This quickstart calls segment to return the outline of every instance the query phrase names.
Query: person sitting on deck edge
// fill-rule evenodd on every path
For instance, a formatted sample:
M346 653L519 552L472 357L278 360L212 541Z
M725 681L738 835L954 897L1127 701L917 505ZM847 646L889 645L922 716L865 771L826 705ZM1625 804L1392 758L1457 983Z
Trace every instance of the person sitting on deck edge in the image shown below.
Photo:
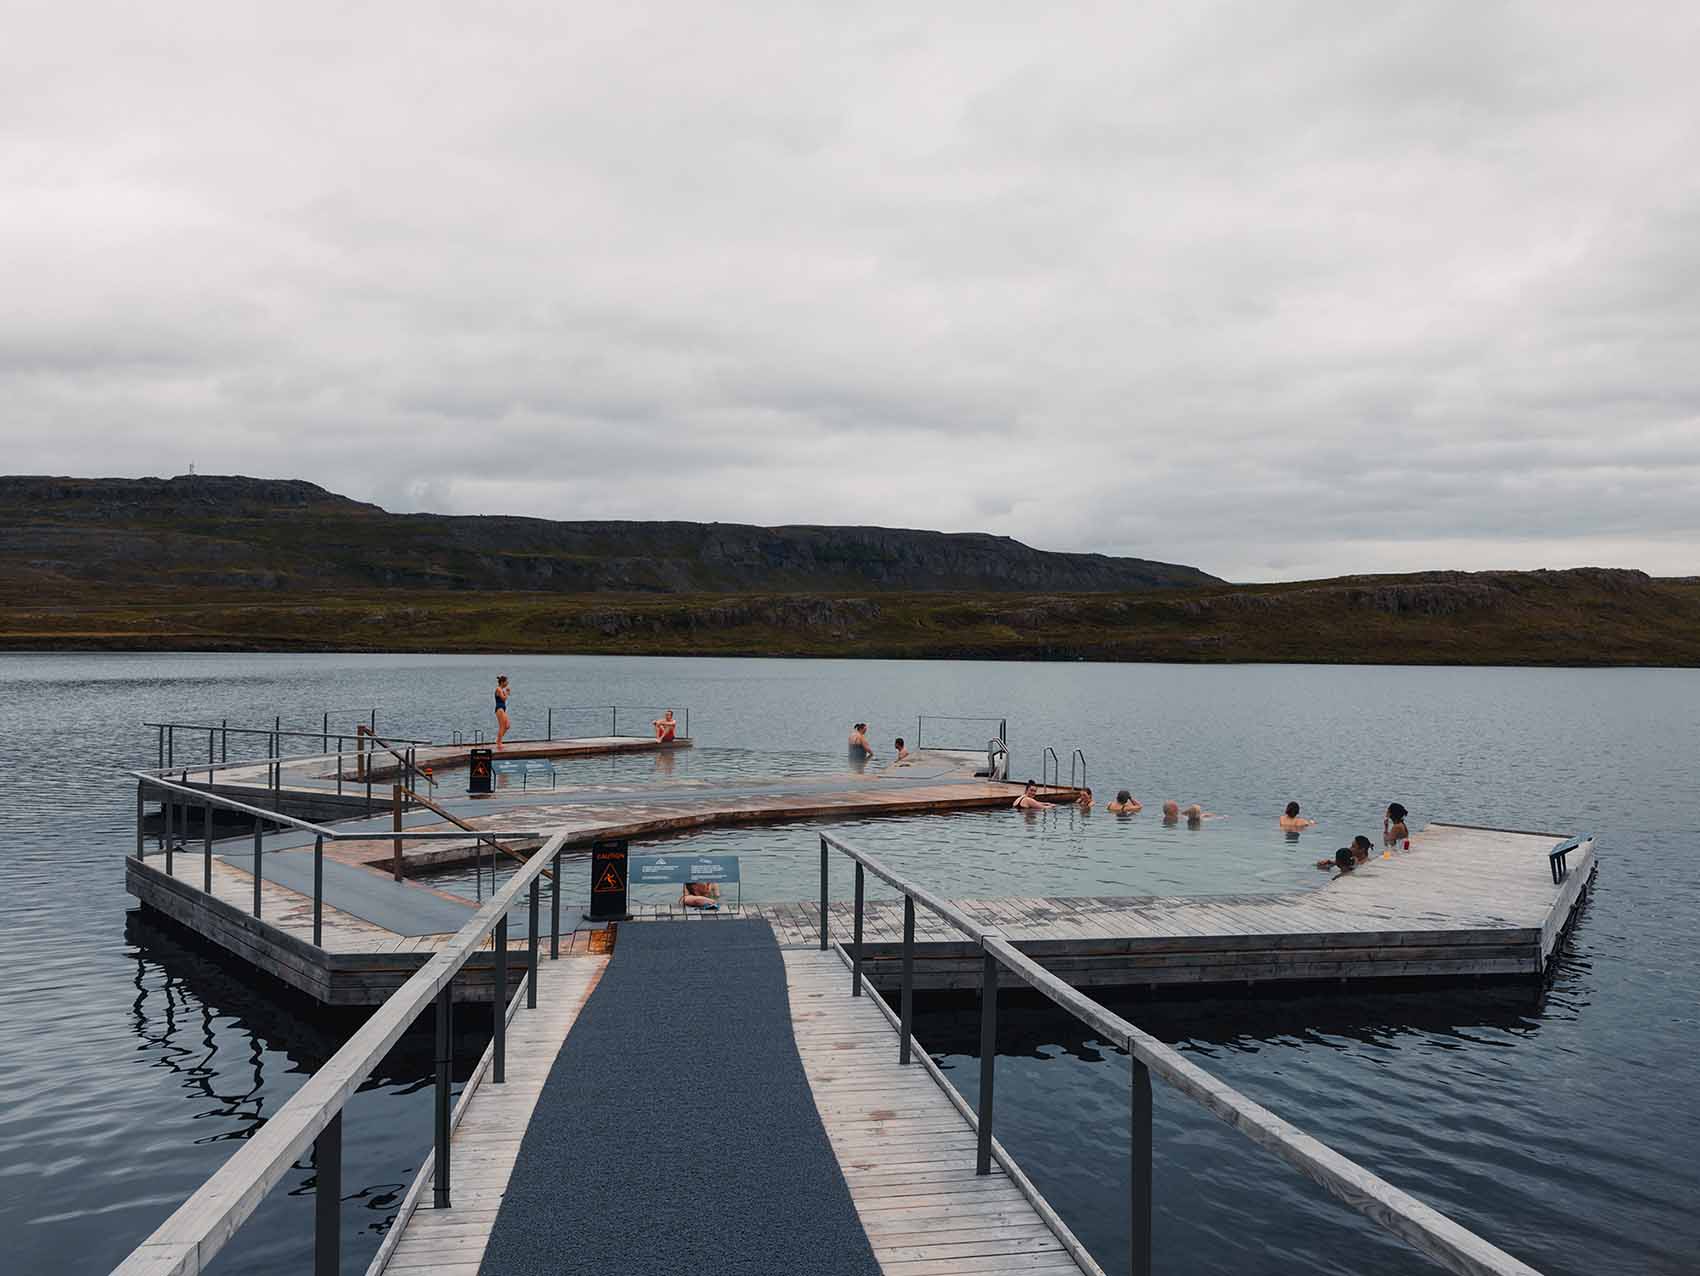
M1315 825L1315 821L1301 816L1299 803L1291 800L1286 806L1284 813L1279 819L1279 827L1284 831L1296 832Z
M667 709L662 717L651 722L658 742L673 742L676 738L677 725L673 710Z
M1408 810L1398 802L1392 802L1387 808L1384 817L1384 844L1391 848L1404 841L1408 850L1409 831L1406 822Z
M1013 802L1013 809L1023 810L1036 809L1048 809L1051 804L1040 800L1037 796L1037 783L1029 779L1025 784L1023 793Z
M1118 791L1114 800L1107 804L1106 809L1112 813L1123 814L1137 813L1142 809L1142 805L1126 788Z
M718 911L719 888L715 883L695 882L686 882L683 886L680 902L682 906L688 909L698 909L704 911Z

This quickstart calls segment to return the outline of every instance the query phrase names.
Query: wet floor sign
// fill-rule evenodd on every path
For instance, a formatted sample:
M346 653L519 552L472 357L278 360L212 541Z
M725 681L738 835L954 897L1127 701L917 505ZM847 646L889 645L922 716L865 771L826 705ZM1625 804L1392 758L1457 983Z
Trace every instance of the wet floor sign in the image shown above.
M627 920L628 844L625 840L594 842L590 859L591 869L591 908L584 914L585 920L598 921Z

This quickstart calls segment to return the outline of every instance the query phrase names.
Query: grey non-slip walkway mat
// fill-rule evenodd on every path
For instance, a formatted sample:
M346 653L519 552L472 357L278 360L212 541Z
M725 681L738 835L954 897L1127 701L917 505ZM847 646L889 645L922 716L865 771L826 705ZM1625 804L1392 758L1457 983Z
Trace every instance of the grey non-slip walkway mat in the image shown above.
M324 901L330 906L407 937L452 933L464 926L477 910L471 901L460 903L413 884L399 883L373 872L325 858L323 866ZM263 878L312 898L313 890L312 851L267 851L264 856ZM230 851L215 853L217 857L246 872L252 872L253 856Z
M704 924L642 923L621 926L614 956L557 1057L525 1135L482 1265L483 1276L541 1276L559 1273L632 1276L679 1272L748 1276L803 1273L822 1276L878 1276L877 1264L816 1109L792 1035L784 966L767 922L722 920Z

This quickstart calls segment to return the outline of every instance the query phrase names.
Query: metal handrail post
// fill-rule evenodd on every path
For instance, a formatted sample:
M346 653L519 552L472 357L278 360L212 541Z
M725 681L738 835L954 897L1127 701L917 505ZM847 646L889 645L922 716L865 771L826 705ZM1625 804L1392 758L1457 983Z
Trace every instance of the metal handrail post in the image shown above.
M1149 1068L1135 1057L1132 1061L1131 1088L1132 1093L1131 1142L1131 1269L1134 1276L1149 1276L1151 1270L1152 1224L1152 1098Z
M135 857L140 861L145 861L144 823L145 819L145 784L138 780L137 789L136 812L136 852Z
M319 1134L314 1144L315 1186L315 1245L314 1276L340 1276L340 1204L342 1180L342 1111L338 1110Z
M685 738L691 738L690 734L689 715L690 711L687 705L684 710L684 724Z
M442 988L436 997L435 1052L434 1171L433 1180L433 1204L436 1209L450 1209L450 1098L452 1059L452 996L453 982L452 977Z
M553 708L547 709L547 717L546 740L552 743L553 737Z
M173 875L174 824L175 814L175 804L168 800L162 804L164 817L164 844L165 872L168 877Z
M228 762L228 719L224 717L221 721L221 732L220 755L221 764Z
M822 952L828 949L828 888L829 854L828 843L823 835L820 842L820 890L819 913L819 947Z
M859 997L862 992L861 971L863 948L865 875L863 865L858 861L855 865L853 948L852 977L852 995Z
M402 830L403 790L399 784L392 787L392 826L395 833L399 834ZM403 882L402 849L402 839L397 835L393 840L392 870L394 881L398 883Z
M317 947L322 947L323 871L323 837L318 835L315 839L313 857L313 944Z
M343 756L343 736L337 736L338 748L336 758L336 791L338 796L342 796L344 783L343 770L344 765Z
M209 727L208 732L208 782L209 786L214 783L215 750L215 731Z
M253 916L257 919L261 918L262 908L263 851L262 842L263 823L260 817L256 815L254 823L253 845L254 893Z
M999 967L997 958L989 952L983 956L981 1007L981 1058L978 1114L976 1175L983 1176L990 1174L991 1162L996 1046L998 975Z
M321 746L321 752L327 752L329 739L328 728L328 711L322 715Z
M210 895L212 891L212 876L213 808L210 802L203 807L203 891Z
M553 862L553 878L551 888L551 913L552 927L550 957L552 961L559 958L560 921L561 852L557 850Z
M915 911L913 897L905 892L901 989L900 998L900 1042L899 1063L905 1066L911 1062L911 1043L913 1014Z
M174 727L167 727L166 733L165 766L169 767L174 764Z
M610 733L611 737L618 737L617 722L617 706L611 706L611 729Z
M162 771L166 767L165 748L165 726L159 725L157 732L157 765Z
M537 1005L537 993L539 937L540 879L534 878L531 883L529 893L529 932L528 957L527 1009L535 1009Z
M492 1080L496 1084L503 1084L505 1080L505 1048L507 988L508 925L505 914L495 929L494 939L495 947L493 1003L494 1026Z

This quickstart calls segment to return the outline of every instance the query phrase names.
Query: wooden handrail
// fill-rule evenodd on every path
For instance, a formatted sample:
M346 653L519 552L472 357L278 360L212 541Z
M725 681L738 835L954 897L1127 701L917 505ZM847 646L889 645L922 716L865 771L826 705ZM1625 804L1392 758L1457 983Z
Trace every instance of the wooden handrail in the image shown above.
M202 1272L264 1198L308 1150L415 1019L437 997L531 885L567 838L558 832L422 968L397 990L273 1117L113 1271L115 1276L194 1276Z

